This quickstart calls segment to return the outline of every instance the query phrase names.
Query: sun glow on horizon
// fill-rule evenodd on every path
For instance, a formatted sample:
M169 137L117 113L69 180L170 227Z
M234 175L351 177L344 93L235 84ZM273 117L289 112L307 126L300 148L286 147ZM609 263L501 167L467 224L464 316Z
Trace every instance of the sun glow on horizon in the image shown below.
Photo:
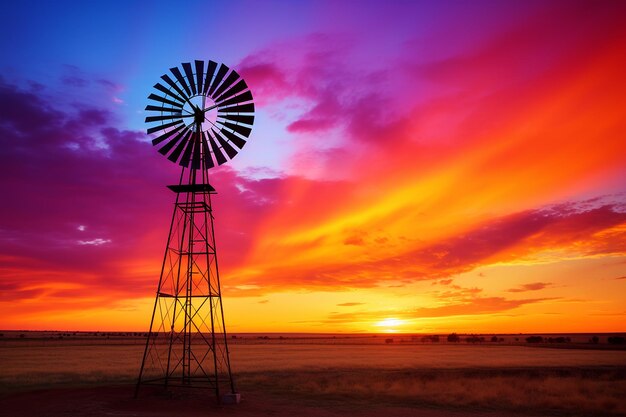
M407 324L405 320L394 318L387 318L380 321L376 322L374 326L381 328L383 332L388 333L397 333L399 330L396 328Z

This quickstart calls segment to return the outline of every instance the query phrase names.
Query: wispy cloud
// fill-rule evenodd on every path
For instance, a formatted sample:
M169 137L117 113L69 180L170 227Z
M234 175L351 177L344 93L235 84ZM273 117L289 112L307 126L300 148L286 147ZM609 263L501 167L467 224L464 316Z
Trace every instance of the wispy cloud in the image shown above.
M521 292L536 291L552 286L552 283L534 282L536 283L532 283L524 284L516 288L512 288L507 290L509 292L517 293Z
M466 316L501 313L510 311L525 305L554 300L553 298L541 298L513 300L502 297L473 297L466 300L435 307L423 307L407 310L396 310L364 311L344 313L331 313L327 318L326 322L331 323L352 323L366 321L373 322L387 318L392 316L398 319L409 320L428 318Z
M78 243L79 245L83 245L98 246L106 244L111 243L111 239L94 238L96 239L86 240L79 240Z

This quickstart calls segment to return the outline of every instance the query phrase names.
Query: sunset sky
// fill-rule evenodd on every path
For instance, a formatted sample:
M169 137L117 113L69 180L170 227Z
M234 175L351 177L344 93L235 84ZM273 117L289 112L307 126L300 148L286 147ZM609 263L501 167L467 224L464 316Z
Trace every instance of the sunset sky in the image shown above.
M179 169L153 149L143 121L151 88L170 67L196 59L222 62L240 71L254 94L257 112L251 140L233 162L212 171L218 252L227 326L230 332L626 332L626 1L425 1L161 2L14 2L4 5L0 41L0 329L147 330L167 237L174 195L164 186L178 181Z

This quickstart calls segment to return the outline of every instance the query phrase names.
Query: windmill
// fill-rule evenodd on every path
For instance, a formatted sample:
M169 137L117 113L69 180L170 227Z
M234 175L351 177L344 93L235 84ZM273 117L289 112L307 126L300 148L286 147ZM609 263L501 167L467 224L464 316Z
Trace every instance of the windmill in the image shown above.
M181 68L173 67L154 86L154 92L148 96L150 103L146 108L149 115L145 120L148 124L147 134L153 135L152 144L158 148L158 152L182 167L178 185L167 185L176 197L147 340L135 392L136 397L141 385L155 384L164 386L203 387L213 389L218 400L222 402L239 402L232 375L221 294L211 197L217 191L209 184L208 170L235 157L245 144L254 121L253 97L246 83L236 71L223 64L195 60L194 64L182 63Z

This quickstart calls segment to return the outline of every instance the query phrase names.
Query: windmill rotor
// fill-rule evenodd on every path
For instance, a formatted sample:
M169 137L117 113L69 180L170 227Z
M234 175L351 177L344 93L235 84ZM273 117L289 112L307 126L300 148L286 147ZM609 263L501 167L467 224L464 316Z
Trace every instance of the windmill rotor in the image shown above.
M145 109L148 114L144 121L148 124L147 133L153 136L152 143L162 155L184 167L194 169L206 169L221 165L234 158L246 143L251 133L255 110L252 94L248 86L239 73L225 65L210 61L195 60L193 64L189 62L182 63L181 68L173 67L153 86L154 90L147 98L152 101Z

